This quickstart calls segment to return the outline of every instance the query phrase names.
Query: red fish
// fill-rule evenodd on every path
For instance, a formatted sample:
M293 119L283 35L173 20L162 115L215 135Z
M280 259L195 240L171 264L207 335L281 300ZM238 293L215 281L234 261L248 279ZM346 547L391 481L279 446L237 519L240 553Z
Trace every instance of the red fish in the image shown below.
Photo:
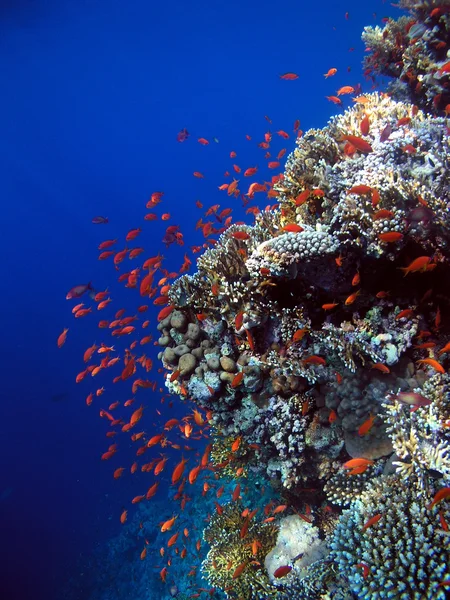
M366 141L362 138L357 136L351 135L343 135L343 139L349 142L358 150L363 153L371 153L373 150L372 146Z
M286 80L293 80L298 79L299 76L295 73L289 72L279 76L281 79Z
M65 328L58 338L57 343L58 348L61 348L64 344L66 340L68 329L69 328Z
M279 567L274 571L273 576L276 578L280 578L285 576L292 570L292 566L288 565L284 565Z

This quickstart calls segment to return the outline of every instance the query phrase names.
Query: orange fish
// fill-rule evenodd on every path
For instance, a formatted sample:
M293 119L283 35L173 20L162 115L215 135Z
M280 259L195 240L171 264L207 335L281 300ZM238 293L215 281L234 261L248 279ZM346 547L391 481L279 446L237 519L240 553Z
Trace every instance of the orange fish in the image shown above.
M382 517L384 515L381 513L379 513L369 519L363 526L363 530L365 530L370 527L377 523Z
M428 266L431 262L431 257L425 256L420 256L412 261L407 267L399 267L399 269L403 271L405 277L408 273L421 272L425 272Z
M418 364L425 364L432 367L433 369L442 374L445 374L445 370L441 364L437 361L435 359L429 358L425 358L427 359L422 359L417 361Z
M362 135L366 135L369 133L370 125L370 121L368 115L365 115L360 124L360 131Z
M173 535L172 536L168 541L167 546L170 547L175 544L178 538L179 534L179 532L178 532Z
M279 76L281 79L286 80L293 80L298 79L299 76L295 73L289 72Z
M119 468L115 470L113 475L115 479L118 479L123 474L124 470L124 468Z
M376 418L376 415L370 415L368 419L359 427L358 431L358 435L361 436L368 434L371 429Z
M357 290L357 291L346 298L345 303L346 306L353 304L358 296L360 294L361 290Z
M234 388L239 386L242 381L244 376L244 372L242 371L241 371L234 376L232 381L231 383L231 387Z
M373 369L377 369L379 371L383 373L388 374L390 373L390 370L385 364L381 363L374 363L371 368Z
M159 482L157 482L151 486L148 490L146 494L146 499L148 500L153 497L156 493L157 489L159 485Z
M326 78L333 76L337 73L337 68L330 68L324 75L325 79Z
M355 89L351 86L342 86L337 92L337 96L339 96L354 93L355 91Z
M128 511L126 510L124 510L121 515L120 518L121 525L122 524L126 523Z
M342 103L341 99L336 96L326 96L326 100L327 99L331 102L338 105L342 105Z
M337 305L338 307L338 303L327 303L322 305L322 309L326 311L334 309Z
M411 309L405 309L403 310L395 316L395 320L398 320L404 318L409 318L413 316L414 315L414 311Z
M349 142L358 150L363 153L371 153L373 150L371 145L366 141L362 138L357 136L351 135L343 135L343 139Z
M237 579L242 573L247 565L247 562L244 562L239 565L238 566L233 573L232 579Z
M170 530L173 526L178 517L177 515L164 522L161 527L161 532L165 532Z
M362 458L355 458L350 460L343 464L343 468L350 469L362 467L367 467L374 464L374 461L368 459Z
M444 487L439 490L435 495L432 501L427 507L429 509L433 508L434 506L443 500L449 498L450 496L450 487Z
M240 484L237 484L234 490L232 495L232 499L233 501L237 501L239 499L240 493Z
M385 209L381 209L372 215L372 219L375 221L376 220L384 219L382 220L389 219L390 219L394 217L394 213L392 211Z
M66 340L68 329L69 328L65 328L58 338L57 343L58 348L61 348L64 344Z
M304 228L294 223L290 223L282 227L281 231L283 231L295 233L299 233L305 230L304 229Z
M241 240L246 240L250 238L250 236L247 232L241 231L236 231L231 234L234 239Z
M181 477L184 471L186 463L187 463L189 459L184 459L184 456L181 461L175 468L172 474L172 484L175 484Z
M242 440L242 438L240 435L233 443L231 447L231 451L234 453L235 451L236 453L239 448Z
M364 563L360 562L355 566L363 569L363 578L366 579L370 572L369 566Z
M388 233L384 233L378 234L378 239L383 242L389 243L393 243L399 241L403 238L403 234L399 232L386 232Z
M316 355L311 355L302 360L303 363L306 364L322 365L323 367L326 363L326 362L324 358Z

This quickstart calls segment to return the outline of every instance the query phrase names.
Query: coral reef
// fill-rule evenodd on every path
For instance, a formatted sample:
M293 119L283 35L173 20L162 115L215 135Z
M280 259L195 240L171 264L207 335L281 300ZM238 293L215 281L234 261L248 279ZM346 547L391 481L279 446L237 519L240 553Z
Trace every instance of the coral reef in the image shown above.
M370 51L364 61L365 75L383 74L395 79L388 89L395 99L411 101L420 108L437 115L447 114L446 107L450 101L448 57L448 40L450 24L450 2L446 0L438 2L417 2L413 0L400 0L400 6L410 11L411 17L404 16L397 20L389 19L384 27L366 27L362 37Z
M232 597L263 598L443 598L448 577L448 505L429 508L433 494L450 483L450 386L449 382L450 278L450 153L448 120L450 63L447 59L450 5L403 1L414 17L388 21L384 28L366 28L362 37L371 48L366 60L366 74L379 73L395 78L390 94L375 93L354 97L355 105L318 130L312 129L300 137L273 189L277 194L277 206L258 214L254 226L231 224L197 262L197 273L180 277L172 285L168 296L175 310L159 323L162 362L169 390L206 408L213 441L211 455L214 467L232 479L238 470L250 478L264 477L295 512L311 502L317 509L304 522L293 514L277 524L281 538L275 543L276 527L253 520L247 536L238 535L245 521L240 504L226 506L213 516L204 537L212 547L203 567L209 581ZM305 561L303 546L323 548L325 538L332 552L319 552L312 562ZM248 548L248 539L256 535L263 546L254 553ZM278 565L292 568L280 579L273 575ZM289 540L281 552L284 529ZM346 460L356 468L346 472Z

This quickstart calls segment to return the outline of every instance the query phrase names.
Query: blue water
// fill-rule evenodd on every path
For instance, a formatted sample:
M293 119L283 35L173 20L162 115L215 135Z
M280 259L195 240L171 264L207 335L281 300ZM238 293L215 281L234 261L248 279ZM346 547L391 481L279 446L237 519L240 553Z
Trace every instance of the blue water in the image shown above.
M229 151L236 150L239 165L264 165L263 151L256 144L268 129L290 131L297 117L303 130L322 127L339 110L325 99L343 85L361 84L365 92L372 86L362 78L361 65L364 48L359 36L364 25L380 23L383 16L396 14L392 7L379 1L308 3L291 0L276 4L263 0L149 2L145 0L3 0L0 6L0 157L2 274L0 296L2 319L0 429L0 597L55 600L69 579L79 577L79 561L87 565L91 552L120 532L119 514L135 495L147 489L147 479L112 480L112 466L99 460L105 449L106 422L98 418L98 409L125 395L125 387L112 389L109 375L98 381L110 391L107 401L88 408L83 400L91 389L89 383L75 384L75 375L84 368L81 355L88 346L100 339L96 315L75 321L65 295L72 286L92 280L96 289L112 288L115 308L136 309L136 293L117 285L113 267L97 260L97 245L104 239L124 236L133 227L144 226L140 240L150 257L161 249L160 241L168 224L181 224L187 245L163 250L167 269L178 270L188 247L203 240L193 226L202 213L193 207L196 200L225 207L233 203L216 189L230 165ZM144 205L152 191L165 191L163 209L172 215L170 222L143 222ZM162 410L164 419L185 414L185 409L159 404L160 393L149 393L145 402ZM133 459L133 450L122 446L119 465L129 466ZM70 327L66 345L59 351L55 342L64 327ZM301 76L295 81L281 81L278 75L293 70ZM184 144L177 143L176 134L184 127L192 134ZM92 225L94 215L108 216L109 225ZM276 149L293 149L294 137L285 142L280 138ZM327 80L322 75L331 67L339 68L336 76ZM155 413L149 411L144 428L151 429ZM206 148L196 143L199 136L212 141ZM196 169L206 175L203 181L192 177ZM235 201L235 219L244 214Z

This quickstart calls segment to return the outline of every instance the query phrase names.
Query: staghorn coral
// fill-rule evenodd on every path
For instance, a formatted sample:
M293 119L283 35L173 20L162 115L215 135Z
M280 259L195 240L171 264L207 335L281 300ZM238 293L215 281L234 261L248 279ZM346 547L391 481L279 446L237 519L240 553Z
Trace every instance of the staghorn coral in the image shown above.
M436 508L429 510L424 499L417 496L416 491L395 477L375 479L341 516L330 541L331 552L330 558L336 562L336 567L347 580L350 589L359 599L378 599L419 600L429 598L445 598L445 590L438 584L450 576L450 553L446 537L440 534L438 512ZM383 515L378 522L364 531L364 525L372 517L379 514ZM364 579L361 563L367 566L368 574ZM444 518L450 518L450 510L444 509Z

